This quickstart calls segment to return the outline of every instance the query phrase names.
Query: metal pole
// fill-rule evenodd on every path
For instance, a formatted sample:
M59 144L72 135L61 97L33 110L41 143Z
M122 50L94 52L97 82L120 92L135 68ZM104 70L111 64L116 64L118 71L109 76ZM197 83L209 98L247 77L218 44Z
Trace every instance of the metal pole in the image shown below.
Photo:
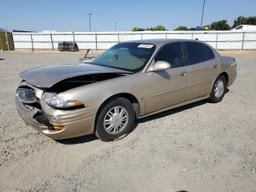
M244 50L245 37L245 32L243 32L242 41L242 50Z
M90 13L88 14L89 22L89 32L91 32L91 19L92 13Z
M203 5L201 18L201 22L200 25L202 29L203 26L203 22L204 14L205 4L205 0L203 0Z
M76 42L75 37L75 33L73 32L72 31L73 42Z
M216 49L218 49L218 37L219 33L217 31L216 36Z
M117 23L115 23L115 33L117 30Z
M33 37L31 33L30 35L31 41L32 50L34 53L34 48Z
M98 48L98 43L97 32L95 32L95 45L96 51Z
M118 44L120 42L119 31L117 34L117 38Z
M50 36L51 42L52 50L54 50L54 45L52 35L51 33Z

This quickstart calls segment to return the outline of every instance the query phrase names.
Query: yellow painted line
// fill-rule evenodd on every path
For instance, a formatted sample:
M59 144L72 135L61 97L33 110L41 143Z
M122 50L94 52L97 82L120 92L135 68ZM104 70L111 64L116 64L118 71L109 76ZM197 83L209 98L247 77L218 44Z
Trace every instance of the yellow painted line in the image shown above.
M221 54L232 54L241 55L256 54L256 50L219 50L217 51Z

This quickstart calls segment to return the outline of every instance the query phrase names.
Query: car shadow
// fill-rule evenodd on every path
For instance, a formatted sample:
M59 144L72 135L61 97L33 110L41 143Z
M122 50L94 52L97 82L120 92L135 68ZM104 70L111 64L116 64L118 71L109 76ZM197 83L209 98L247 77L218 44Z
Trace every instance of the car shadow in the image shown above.
M61 140L57 140L55 141L61 144L69 145L80 144L84 143L91 142L98 139L95 135L88 135L86 136L82 136L74 138L67 139Z
M139 119L138 118L138 123L142 123L150 121L157 119L163 118L163 117L171 115L177 113L184 111L188 109L200 106L209 102L206 100L201 100L203 101L199 101L194 103L179 107L172 109L162 112L152 115Z
M180 107L162 112L139 119L138 120L135 124L134 128L131 132L136 129L139 123L142 123L158 119L171 115L177 113L196 107L200 106L209 102L207 100L203 100L201 101L200 101L190 104ZM99 139L94 135L86 135L88 136L83 136L75 138L60 140L55 141L59 143L61 144L70 145L80 144L94 141ZM127 136L128 135L126 135L122 137L118 139L116 140L118 140Z
M207 103L211 103L206 99L204 100L203 100L189 104L179 107L162 112L152 115L139 119L138 120L138 124L137 122L136 126L140 123L141 123L153 120L162 118L166 116L167 116L184 111L188 109L193 108ZM227 93L230 91L228 87L226 90L226 94ZM136 129L135 127L134 129Z

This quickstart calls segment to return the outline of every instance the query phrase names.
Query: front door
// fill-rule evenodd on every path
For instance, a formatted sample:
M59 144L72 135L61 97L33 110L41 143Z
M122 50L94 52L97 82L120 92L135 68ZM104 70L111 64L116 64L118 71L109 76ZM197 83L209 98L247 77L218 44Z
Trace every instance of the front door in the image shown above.
M165 45L158 53L155 58L155 62L158 61L166 61L171 64L171 68L167 70L160 71L154 72L149 72L145 74L147 82L147 86L146 91L147 95L145 99L146 99L146 113L151 113L168 107L174 105L181 103L187 100L188 96L187 88L189 84L188 75L188 66L185 65L182 47L180 43L170 43L172 44Z

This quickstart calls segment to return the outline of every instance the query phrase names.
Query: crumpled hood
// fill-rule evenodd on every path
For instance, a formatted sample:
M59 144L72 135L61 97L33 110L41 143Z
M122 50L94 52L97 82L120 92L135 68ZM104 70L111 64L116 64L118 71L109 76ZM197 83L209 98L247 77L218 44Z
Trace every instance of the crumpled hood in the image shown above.
M90 64L77 64L75 65L62 65L50 66L34 68L26 70L22 72L21 71L20 77L24 80L33 85L40 88L49 88L56 84L57 83L69 78L80 76L93 74L114 73L130 73L127 71L121 70L102 66Z

